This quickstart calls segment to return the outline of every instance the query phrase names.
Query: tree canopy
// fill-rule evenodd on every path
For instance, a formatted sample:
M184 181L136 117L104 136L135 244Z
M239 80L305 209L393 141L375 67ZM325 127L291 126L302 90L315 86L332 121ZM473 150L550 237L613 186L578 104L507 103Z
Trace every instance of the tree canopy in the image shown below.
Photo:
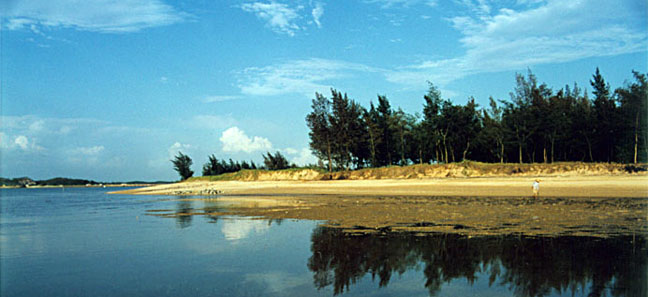
M315 94L311 112L306 116L312 151L329 170L439 162L444 163L471 160L487 162L517 162L521 163L571 161L636 163L648 161L647 109L648 91L646 74L633 72L634 82L629 82L613 91L597 67L591 81L593 100L576 84L553 91L529 70L526 75L516 74L514 88L508 100L489 98L488 106L480 107L471 96L463 106L444 98L434 84L430 83L428 91L423 97L422 115L412 115L392 106L386 95L378 95L376 104L370 102L368 110L341 92L331 88L331 99L319 93Z
M178 152L178 153L175 157L171 162L173 163L175 169L181 177L181 180L185 180L191 177L192 177L194 172L190 168L193 163L192 159L188 156L183 154L182 152Z

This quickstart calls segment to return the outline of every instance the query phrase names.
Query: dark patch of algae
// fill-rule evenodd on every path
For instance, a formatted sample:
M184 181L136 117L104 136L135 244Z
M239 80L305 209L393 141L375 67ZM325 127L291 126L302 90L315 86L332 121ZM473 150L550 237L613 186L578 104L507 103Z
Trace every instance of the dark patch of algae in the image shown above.
M402 232L425 234L442 232L474 236L505 235L516 234L534 236L589 236L598 237L633 236L648 236L648 198L582 198L547 197L537 198L507 197L466 197L356 196L313 195L309 196L279 196L239 197L244 200L254 199L272 201L271 206L257 207L244 203L240 205L231 202L238 198L230 195L227 199L231 204L216 211L210 208L183 209L175 211L153 210L148 212L151 216L174 217L193 215L224 216L243 216L264 219L301 219L322 221L324 226L339 228L349 234L385 233ZM213 198L209 201L219 201Z

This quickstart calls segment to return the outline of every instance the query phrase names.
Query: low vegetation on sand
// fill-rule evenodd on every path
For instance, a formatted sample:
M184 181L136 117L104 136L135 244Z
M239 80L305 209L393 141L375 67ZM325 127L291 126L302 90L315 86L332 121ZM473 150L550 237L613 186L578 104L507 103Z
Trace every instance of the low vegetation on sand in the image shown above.
M195 181L287 181L344 180L400 179L415 179L453 177L487 177L540 176L568 176L581 175L586 176L636 174L648 174L648 164L629 165L612 163L565 162L548 164L544 163L523 164L511 163L499 164L465 161L466 162L443 164L424 164L405 166L392 166L377 168L370 168L347 171L341 171L329 173L325 170L317 168L295 168L273 171L256 169L252 170L245 170L213 176L193 177L187 180L190 182Z

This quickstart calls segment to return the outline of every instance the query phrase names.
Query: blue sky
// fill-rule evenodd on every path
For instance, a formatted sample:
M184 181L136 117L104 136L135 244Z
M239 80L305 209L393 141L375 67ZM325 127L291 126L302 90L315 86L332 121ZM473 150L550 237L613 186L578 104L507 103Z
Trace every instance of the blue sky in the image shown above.
M28 176L39 179L61 176L109 181L178 179L169 160L180 150L193 158L197 175L210 154L226 159L261 161L262 152L279 150L297 164L316 162L308 150L308 130L304 120L316 91L329 95L332 86L366 106L380 94L387 96L394 107L402 107L407 113L421 112L428 80L440 88L444 97L462 105L471 95L484 107L490 95L497 99L508 99L515 82L515 74L530 70L555 90L569 84L590 90L589 81L597 66L613 89L632 79L632 69L646 73L648 54L647 6L645 0L623 1L592 0L572 1L546 0L459 0L235 1L89 0L85 1L11 0L1 2L1 90L0 175L6 177Z

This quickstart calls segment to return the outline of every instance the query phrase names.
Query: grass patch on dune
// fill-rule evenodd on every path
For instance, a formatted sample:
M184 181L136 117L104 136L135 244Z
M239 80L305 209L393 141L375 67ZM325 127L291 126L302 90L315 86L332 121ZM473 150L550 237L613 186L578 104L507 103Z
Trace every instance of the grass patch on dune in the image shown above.
M245 170L213 176L191 177L188 182L209 181L234 181L285 180L338 180L351 179L355 180L370 179L405 179L428 178L455 177L515 176L543 176L569 174L588 175L621 174L644 172L648 169L648 164L631 165L611 163L561 162L551 163L488 163L473 161L464 161L455 163L439 164L419 164L404 166L389 166L377 168L367 168L345 171L338 171L330 173L325 169L319 168L293 168L272 171L263 169Z
M326 173L327 171L323 169L319 168L303 167L298 168L291 168L280 170L251 169L245 169L237 172L227 173L222 174L214 176L210 176L192 177L187 180L188 182L209 181L220 181L259 180L263 176L288 176L297 175L304 171L309 170L313 170L320 174Z

